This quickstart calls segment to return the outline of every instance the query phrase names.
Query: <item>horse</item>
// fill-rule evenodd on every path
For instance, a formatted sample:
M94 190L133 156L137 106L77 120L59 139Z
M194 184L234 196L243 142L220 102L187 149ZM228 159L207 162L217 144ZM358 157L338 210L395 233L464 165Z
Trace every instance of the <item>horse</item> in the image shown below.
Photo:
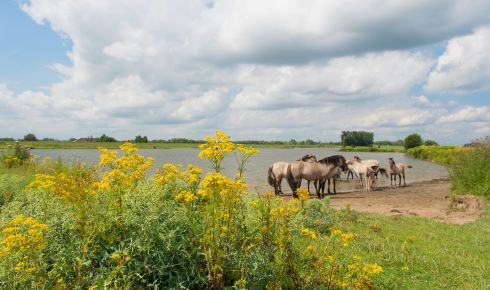
M341 155L335 155L323 159L317 162L313 162L295 161L290 164L287 169L287 180L293 192L293 196L297 198L296 190L300 187L302 179L310 180L311 181L324 179L332 177L335 172L336 174L335 168L339 167L343 170L346 170L346 159ZM320 192L317 187L316 192L319 198L321 198Z
M412 166L401 163L396 164L393 158L394 157L389 157L388 160L390 168L390 184L392 188L393 186L393 178L394 176L395 187L396 185L396 177L398 174L399 178L399 187L401 187L401 179L403 175L404 188L406 186L405 177L405 169L408 168L412 168Z
M281 186L282 180L287 174L287 168L290 163L286 162L277 162L273 164L268 168L268 183L272 186L274 187L275 195L283 194ZM313 155L308 154L297 160L305 161L306 162L317 161L316 157Z
M336 167L334 170L336 171L332 173L332 177L327 179L327 178L320 180L320 186L319 190L321 190L323 196L325 191L325 186L328 181L327 189L327 193L330 194L331 194L330 187L330 180L334 181L333 182L333 193L336 194L336 182L341 176L341 172L342 172L340 167Z
M348 168L358 175L361 183L361 187L365 187L366 192L371 190L372 182L374 181L374 177L380 170L379 161L375 160L362 160L358 157L354 155L354 159L347 161ZM363 185L363 175L366 180L365 185ZM386 173L384 169L383 168L383 172Z

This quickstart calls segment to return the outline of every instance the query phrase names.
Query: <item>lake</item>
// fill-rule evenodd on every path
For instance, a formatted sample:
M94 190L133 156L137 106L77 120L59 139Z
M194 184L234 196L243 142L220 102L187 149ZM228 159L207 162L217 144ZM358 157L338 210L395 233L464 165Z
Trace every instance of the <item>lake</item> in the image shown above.
M269 166L273 163L279 161L290 161L295 160L307 154L313 154L319 159L329 156L339 154L344 155L346 159L353 159L353 156L358 156L363 159L375 159L380 161L381 167L388 168L387 157L393 157L396 162L408 164L414 167L407 170L406 175L407 183L419 182L448 177L448 172L445 167L429 162L411 158L406 156L402 153L383 153L361 152L340 152L333 148L292 148L284 149L266 148L260 149L260 154L251 158L245 174L247 183L251 186L250 189L256 187L258 191L273 190L267 183L267 171ZM154 166L152 172L158 167L165 163L179 163L185 166L189 163L196 165L204 169L209 168L209 163L205 160L200 159L198 156L199 149L195 148L180 148L178 149L142 149L137 152L145 156L154 158ZM69 161L77 160L89 164L96 164L99 160L99 151L92 149L33 149L32 154L37 155L43 158L47 156L54 158L60 157L64 160ZM225 169L223 173L228 176L233 177L236 171L236 162L233 155L226 157L222 164ZM341 182L340 190L345 191L351 191L359 188L355 182ZM377 185L384 186L389 185L389 178L380 178ZM284 192L290 190L285 179L283 183ZM342 179L345 179L345 175L342 175Z

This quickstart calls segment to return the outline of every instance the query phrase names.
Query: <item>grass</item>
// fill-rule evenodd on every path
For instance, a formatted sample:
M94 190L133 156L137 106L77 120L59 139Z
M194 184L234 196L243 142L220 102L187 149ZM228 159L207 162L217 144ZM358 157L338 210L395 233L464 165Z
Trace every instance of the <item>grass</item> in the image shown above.
M384 274L378 277L377 283L381 289L490 289L490 260L487 255L490 251L490 206L486 206L484 217L478 221L464 225L457 225L434 221L426 218L414 217L399 217L355 212L350 214L357 216L353 219L346 218L346 211L342 210L337 213L339 226L351 232L356 232L357 238L363 243L356 243L358 252L362 252L367 259L378 261L384 267ZM405 251L400 246L407 240ZM410 269L406 272L401 269L406 265ZM409 241L411 237L416 239L413 241Z
M33 149L96 149L100 147L113 149L118 148L125 142L82 142L60 141L22 141L21 143L27 147ZM199 144L197 143L164 143L162 142L158 143L138 143L137 146L141 149L163 149L186 148L198 148ZM252 144L247 143L246 145L261 148L327 148L338 147L337 145L321 144L308 145L300 144L292 145L294 144L264 144L260 143L256 144L250 143ZM0 141L0 149L8 148L8 144L12 144L14 142L4 141Z
M451 146L419 146L408 150L407 155L424 160L428 160L448 166L450 173L450 177L452 185L451 189L453 193L462 195L467 194L490 197L490 146L473 147Z
M402 146L382 145L375 145L373 146L347 146L343 147L338 151L351 152L405 152L404 147Z

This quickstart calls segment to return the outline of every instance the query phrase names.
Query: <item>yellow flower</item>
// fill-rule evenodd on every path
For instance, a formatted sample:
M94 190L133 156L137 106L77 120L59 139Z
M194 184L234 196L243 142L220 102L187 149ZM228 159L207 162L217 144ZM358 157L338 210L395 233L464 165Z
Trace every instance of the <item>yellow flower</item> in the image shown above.
M188 203L197 200L197 198L194 194L189 191L183 191L176 195L175 199L180 202L183 203Z
M111 255L112 260L116 262L119 265L123 265L130 261L131 260L131 256L125 251L123 252L116 252Z
M402 266L402 271L407 272L410 270L408 266L404 266L403 268Z
M215 136L209 137L205 137L206 143L199 145L200 150L199 157L202 159L208 159L211 163L213 168L217 172L219 172L221 168L220 165L226 154L231 152L235 149L235 145L230 141L230 137L226 135L221 131L216 131Z
M309 199L310 197L310 195L307 189L303 188L298 188L297 191L298 196L300 201L303 202Z
M302 235L306 236L307 237L312 240L316 240L318 239L318 235L315 232L308 228L306 228L302 230Z
M371 274L374 275L383 272L383 268L376 263L374 264L365 264L363 269L367 274Z

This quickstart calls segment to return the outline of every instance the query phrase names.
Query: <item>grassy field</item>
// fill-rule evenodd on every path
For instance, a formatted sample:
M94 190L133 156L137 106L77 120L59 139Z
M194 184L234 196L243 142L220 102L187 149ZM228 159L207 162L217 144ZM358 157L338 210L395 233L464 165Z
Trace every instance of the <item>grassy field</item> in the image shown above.
M342 147L338 150L340 151L349 152L405 152L405 150L403 146L382 145L374 145L372 146L348 146Z
M483 219L464 225L449 224L418 217L401 217L362 213L353 213L347 214L345 210L337 213L338 226L356 234L361 243L356 244L357 250L365 255L367 259L379 261L385 271L379 278L380 289L490 289L490 260L487 255L490 251L490 206L487 205ZM409 268L406 272L402 269L405 265Z

